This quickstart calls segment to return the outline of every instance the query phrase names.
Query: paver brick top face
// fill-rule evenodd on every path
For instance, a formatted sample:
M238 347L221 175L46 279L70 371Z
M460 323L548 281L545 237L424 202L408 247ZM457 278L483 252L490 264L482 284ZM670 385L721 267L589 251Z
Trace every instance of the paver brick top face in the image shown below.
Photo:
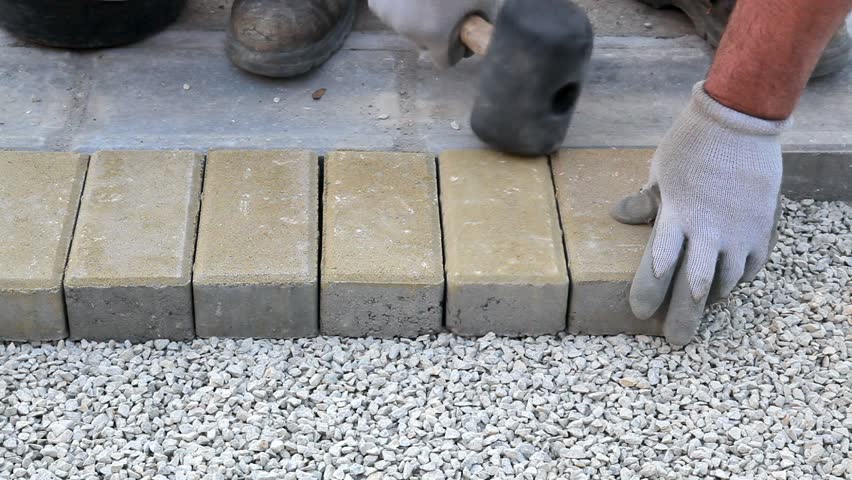
M163 286L188 284L191 274L203 161L201 154L184 151L169 152L153 151L102 151L94 154L91 160L87 183L83 196L78 224L66 274L66 286L97 287L158 285Z
M654 151L642 149L628 150L601 149L597 150L563 150L553 158L553 172L562 216L568 260L573 282L616 281L631 280L637 269L650 234L650 227L643 225L627 225L619 223L610 217L609 210L623 197L639 190L647 180L649 161Z
M0 236L0 289L41 289L56 288L60 286L68 250L76 218L76 213L85 175L88 158L80 154L66 153L0 152Z
M451 150L441 153L439 161L448 282L507 284L562 284L568 280L549 165L546 157L522 159L487 150Z
M208 156L198 244L195 278L195 283L274 283L307 282L316 280L318 248L318 159L314 153L306 151L213 151Z
M424 284L439 284L443 282L442 251L438 210L436 172L434 158L431 154L409 153L332 152L325 162L325 190L323 265L323 283L334 282Z

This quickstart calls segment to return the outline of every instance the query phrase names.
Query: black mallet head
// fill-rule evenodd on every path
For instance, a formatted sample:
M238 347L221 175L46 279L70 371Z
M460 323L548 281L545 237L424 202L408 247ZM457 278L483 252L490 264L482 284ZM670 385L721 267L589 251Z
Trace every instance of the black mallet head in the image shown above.
M481 66L480 89L472 111L471 126L480 139L496 148L509 153L528 156L543 155L556 150L564 140L585 76L593 45L593 31L585 12L569 0L507 0L496 20L494 32Z

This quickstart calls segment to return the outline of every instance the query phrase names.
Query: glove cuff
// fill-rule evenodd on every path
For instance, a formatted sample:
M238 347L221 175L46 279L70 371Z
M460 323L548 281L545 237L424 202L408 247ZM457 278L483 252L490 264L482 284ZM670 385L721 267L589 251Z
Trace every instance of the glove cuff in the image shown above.
M758 136L777 136L793 124L792 117L779 121L774 121L757 118L732 109L716 101L704 89L704 80L693 85L692 94L693 111L727 128L743 134Z

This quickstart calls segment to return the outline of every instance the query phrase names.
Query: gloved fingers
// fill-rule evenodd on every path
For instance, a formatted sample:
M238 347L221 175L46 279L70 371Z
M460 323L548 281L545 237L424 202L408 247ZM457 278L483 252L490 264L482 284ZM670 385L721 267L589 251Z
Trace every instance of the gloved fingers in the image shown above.
M646 224L652 223L657 216L660 204L660 194L658 185L654 184L646 187L635 193L627 196L622 199L614 206L610 212L611 216L618 222L631 225Z
M682 250L683 238L679 231L660 234L660 229L671 229L670 225L657 223L653 229L637 271L634 277L629 296L630 305L635 316L640 319L647 319L654 315L662 304L669 290L674 272ZM667 266L664 270L655 271L655 248L657 243L663 241L670 243L660 250L674 256L662 264Z
M685 237L679 225L675 222L667 219L662 214L658 214L654 229L652 233L651 242L653 243L652 258L652 270L654 275L658 278L666 274L671 274L673 270L680 260L685 241Z
M663 329L667 341L673 345L680 346L688 344L698 331L706 303L707 296L694 300L686 266L692 251L688 250L685 258L675 276L671 298Z
M746 255L735 251L728 251L722 253L719 258L713 284L710 290L707 303L712 304L727 298L742 279L746 261Z
M687 240L687 252L684 262L691 293L694 301L707 296L714 281L719 257L719 250L716 240L707 236L696 236Z

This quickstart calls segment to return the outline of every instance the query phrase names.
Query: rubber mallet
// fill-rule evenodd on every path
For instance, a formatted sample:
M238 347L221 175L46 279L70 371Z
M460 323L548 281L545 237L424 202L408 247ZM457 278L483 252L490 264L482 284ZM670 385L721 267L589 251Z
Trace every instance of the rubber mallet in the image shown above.
M473 52L482 56L479 92L474 104L471 116L471 127L480 139L499 150L519 155L532 156L547 154L557 149L563 142L584 80L593 45L593 31L585 12L569 0L506 0L493 26L480 16L474 15L467 18L460 28L461 41Z

